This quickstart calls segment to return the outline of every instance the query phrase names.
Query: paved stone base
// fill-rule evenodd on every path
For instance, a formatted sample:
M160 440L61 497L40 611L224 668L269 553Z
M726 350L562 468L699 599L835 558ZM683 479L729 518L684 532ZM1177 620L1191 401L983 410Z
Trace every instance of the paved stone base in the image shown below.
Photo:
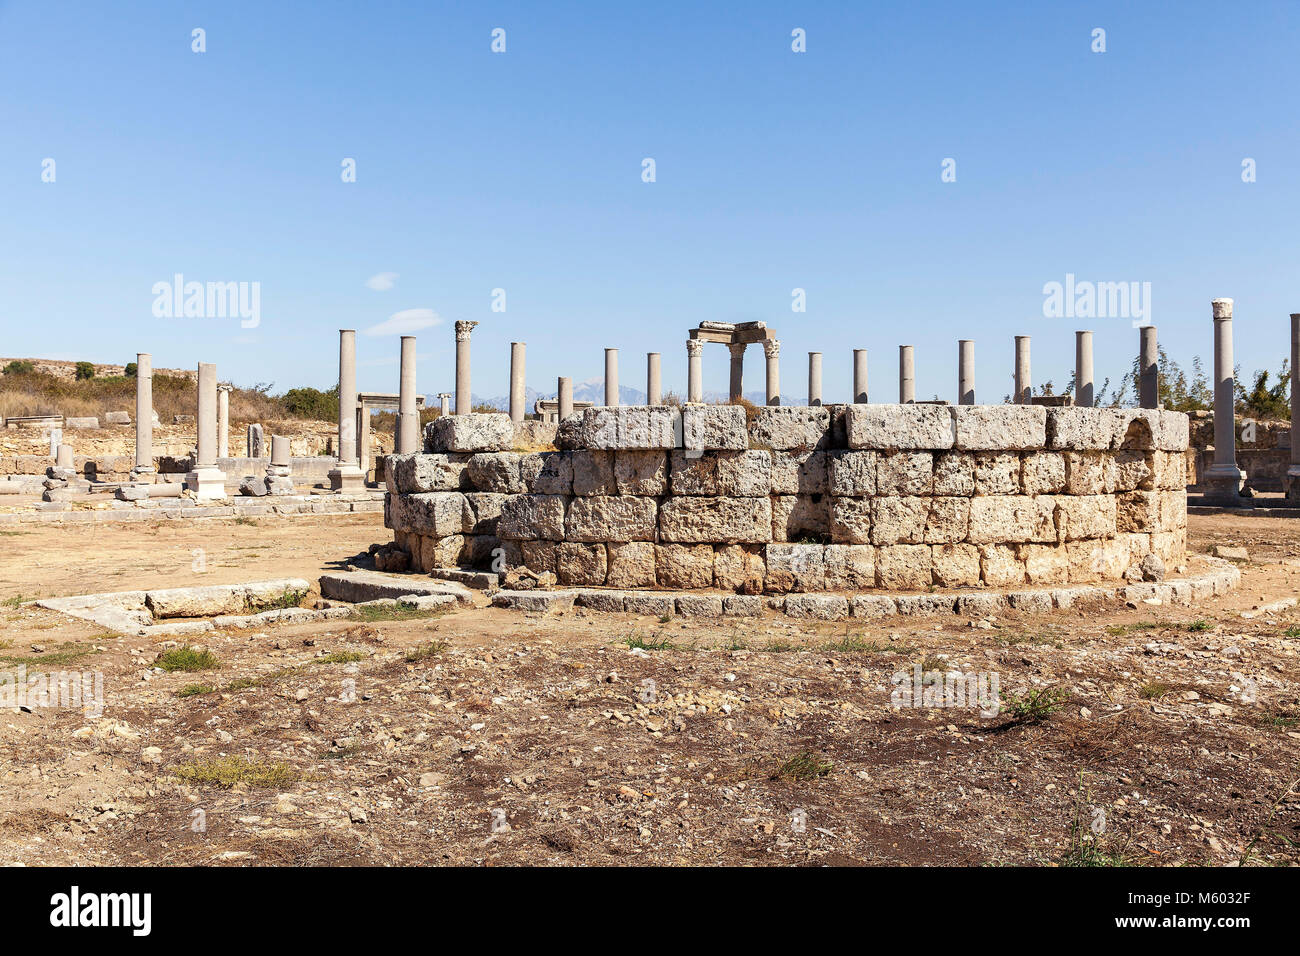
M452 581L434 579L421 575L390 574L370 571L347 571L322 575L318 580L322 596L328 599L358 603L381 599L401 599L409 596L450 595L461 603L469 604L473 602L472 592L462 584Z
M715 618L760 616L765 610L780 611L792 618L817 620L872 619L893 616L952 614L983 617L1011 612L1046 613L1093 602L1186 605L1218 595L1240 585L1240 570L1229 562L1209 557L1209 571L1158 584L1136 584L1118 587L1081 586L999 591L953 591L920 594L828 593L752 596L748 595L583 588L555 590L499 591L492 597L494 606L530 611L542 611L575 606L602 611Z

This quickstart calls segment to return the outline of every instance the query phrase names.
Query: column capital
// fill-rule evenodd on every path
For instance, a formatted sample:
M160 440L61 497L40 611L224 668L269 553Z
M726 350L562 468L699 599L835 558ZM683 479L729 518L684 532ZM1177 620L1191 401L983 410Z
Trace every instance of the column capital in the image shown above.
M216 387L219 392L223 392L230 393L233 389L233 385L229 383L219 383Z
M687 339L686 346L689 357L697 357L702 355L703 345L703 341L698 339Z
M1231 298L1217 298L1212 301L1213 318L1217 320L1228 319L1232 318L1234 300Z
M739 359L743 357L748 343L741 343L733 342L727 343L727 347L733 359Z
M778 358L780 351L780 340L764 340L763 345L765 356L769 359Z
M455 333L457 341L466 341L470 339L471 331L480 323L470 320L456 320L455 325Z

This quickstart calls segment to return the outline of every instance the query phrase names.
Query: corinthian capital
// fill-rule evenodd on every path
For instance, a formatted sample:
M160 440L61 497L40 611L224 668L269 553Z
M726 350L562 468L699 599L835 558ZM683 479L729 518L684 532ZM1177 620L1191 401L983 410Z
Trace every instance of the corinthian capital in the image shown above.
M689 357L697 357L701 356L703 347L703 341L698 339L688 339L686 346Z
M765 340L763 344L765 354L768 359L774 359L779 356L780 348L780 344L779 340Z
M463 320L456 320L455 325L456 341L469 341L472 330L479 324L477 321Z

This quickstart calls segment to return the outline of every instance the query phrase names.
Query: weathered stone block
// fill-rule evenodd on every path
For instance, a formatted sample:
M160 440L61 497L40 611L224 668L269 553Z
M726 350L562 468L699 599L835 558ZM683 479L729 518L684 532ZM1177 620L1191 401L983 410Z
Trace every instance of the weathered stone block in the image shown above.
M937 496L971 496L974 492L974 454L966 452L946 452L933 455L933 494Z
M601 406L584 409L580 415L563 423L557 433L557 441L562 442L562 447L598 450L639 450L670 449L678 446L680 412L671 406Z
M1055 542L1057 538L1053 502L1050 496L1034 498L1023 496L980 496L971 499L969 532L966 540L975 544L1031 542Z
M473 413L471 414L442 416L428 423L425 432L425 451L430 452L460 452L503 451L511 448L514 438L514 429L509 415L501 413Z
M1117 530L1117 499L1110 495L1070 496L1056 496L1056 521L1060 541L1068 541L1093 538L1113 537Z
M1110 454L1070 452L1065 455L1067 473L1066 494L1080 496L1106 494L1114 493L1116 480L1114 460Z
M848 601L844 596L820 594L794 594L785 599L785 614L793 618L824 620L841 620L848 617L850 609Z
M454 568L460 566L465 548L466 538L460 534L440 536L421 536L420 562L421 570L427 572L437 568Z
M703 451L716 450L746 450L749 446L744 408L740 406L724 405L689 405L682 409L682 447L689 450Z
M1159 492L1159 512L1158 523L1160 531L1174 531L1185 529L1187 521L1187 500L1185 490Z
M877 453L873 451L835 451L826 456L828 468L828 483L831 495L853 497L871 496L876 494Z
M478 491L509 494L524 493L527 489L521 473L521 463L523 456L513 452L495 452L491 453L476 453L470 456L466 464L465 473L471 487Z
M1001 544L989 544L980 547L981 565L981 576L984 583L991 587L1002 587L1022 584L1025 579L1025 568L1017 553L1016 549L1010 546Z
M464 495L458 492L430 492L390 497L393 528L423 535L442 536L463 532L465 500Z
M875 549L868 545L832 544L825 547L823 553L823 562L826 588L833 590L857 590L875 587Z
M750 434L754 444L758 447L776 450L815 450L830 447L832 443L832 427L830 410L822 406L765 406L760 408L750 429Z
M930 513L930 497L880 497L872 499L870 543L877 545L918 544L924 541L927 520ZM836 499L837 506L840 499Z
M809 537L827 539L831 533L830 497L826 495L773 495L772 500L772 541L783 542Z
M740 595L729 595L723 597L723 613L727 616L752 617L761 616L764 606L762 597L756 595L752 596Z
M1069 579L1068 570L1069 566L1067 549L1064 545L1048 544L1023 544L1018 546L1018 555L1024 564L1025 574L1029 582L1033 584L1064 583ZM1021 583L1017 580L1011 583Z
M1021 479L1022 490L1025 495L1056 494L1064 491L1067 479L1066 459L1063 454L1051 452L1027 453L1022 460Z
M654 541L656 528L657 503L654 498L627 496L579 496L569 500L565 523L566 539L579 542L607 542Z
M679 589L711 588L714 576L714 550L711 545L657 544L655 550L656 577L660 587Z
M851 616L855 618L874 619L897 615L898 611L896 601L893 597L884 595L869 595L860 594L849 597Z
M967 537L969 529L970 499L963 497L937 497L930 499L930 510L925 526L924 543L941 544L963 542Z
M556 575L561 585L591 586L604 584L606 580L607 562L606 550L604 544L591 544L565 541L558 544L556 550Z
M520 545L522 562L526 567L535 572L540 573L549 572L555 574L558 543L554 540L521 540Z
M618 590L595 589L591 590L582 590L577 593L575 603L579 606L606 612L620 612L624 611L625 593Z
M980 453L975 455L974 476L974 495L1008 495L1020 493L1020 456L1015 453Z
M933 488L933 455L928 452L899 452L876 455L876 493L880 495L931 495Z
M871 544L872 498L860 498L834 497L830 499L830 533L832 541L837 543L864 544Z
M469 492L464 495L465 502L463 515L465 532L474 535L495 535L502 507L507 498L504 494L481 492Z
M641 615L649 615L660 617L674 614L676 601L675 595L656 592L636 592L626 594L624 600L624 608L626 612Z
M780 593L792 591L816 591L825 589L825 547L821 545L805 544L773 543L766 546L766 571L765 586L768 590Z
M772 455L771 474L772 493L780 495L800 495L823 494L828 491L828 453L821 451L773 451Z
M1163 453L1157 452L1129 451L1122 450L1114 452L1112 457L1113 465L1111 472L1113 487L1112 492L1127 492L1151 487L1154 470L1154 457Z
M846 407L845 417L848 446L853 449L872 449L894 451L921 450L940 450L952 448L954 440L953 420L950 407L936 405L854 404Z
M649 587L656 587L655 545L648 541L634 541L622 543L610 543L607 547L607 584L612 587L626 588Z
M969 405L951 407L955 432L954 447L961 450L1036 450L1044 447L1046 439L1047 408L1034 405Z
M899 544L879 548L876 556L877 578L880 587L893 590L904 589L920 589L929 587L932 582L932 556L931 547L927 545Z
M771 502L769 498L675 497L665 501L659 511L659 532L661 540L686 543L702 542L723 543L762 543L771 540L772 524Z
M528 492L533 494L552 495L571 495L573 491L573 466L571 453L562 451L555 452L540 452L524 455L520 463L520 474Z
M564 540L564 528L566 497L555 495L518 495L509 497L502 505L496 531L498 536L504 539L533 539Z
M770 494L772 481L771 474L772 459L770 453L760 450L737 452L713 452L695 456L686 451L676 450L671 453L671 486L673 495L700 496L756 497Z
M1159 492L1134 491L1117 496L1117 520L1116 527L1119 532L1134 532L1149 533L1159 530Z
M763 591L766 568L763 545L721 545L714 548L714 586L720 589L731 590L746 594L759 594Z
M714 618L723 616L723 597L719 595L705 595L679 595L676 599L676 611L681 616Z
M573 494L578 495L600 495L611 496L617 494L617 484L614 474L614 453L609 451L590 451L578 450L570 453L570 460L573 472Z
M977 586L980 582L981 564L978 547L966 544L943 544L932 546L932 571L934 583L944 588Z
M1120 578L1130 565L1131 557L1126 547L1113 538L1071 541L1065 544L1069 569L1069 582L1074 583L1086 583L1104 580L1114 580Z
M619 451L614 454L614 476L619 495L654 496L665 494L668 488L668 454L663 451Z
M409 494L439 491L454 491L462 489L468 456L452 454L405 454L386 456L385 477L389 492Z

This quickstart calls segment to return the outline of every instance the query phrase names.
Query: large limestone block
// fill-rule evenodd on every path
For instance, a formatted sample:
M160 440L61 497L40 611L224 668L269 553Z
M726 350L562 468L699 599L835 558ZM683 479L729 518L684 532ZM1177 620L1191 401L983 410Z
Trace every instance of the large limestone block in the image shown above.
M985 585L992 587L1003 587L1022 584L1025 579L1025 567L1015 547L1003 544L980 545L981 567L981 577Z
M619 495L654 496L666 494L668 486L668 454L663 451L617 451L614 457L614 476Z
M1113 538L1102 540L1097 539L1066 542L1066 548L1070 583L1089 583L1120 578L1130 565L1132 556L1124 544Z
M877 545L893 545L902 543L917 544L924 542L926 525L930 512L931 499L927 497L901 496L897 497L879 497L872 500L871 523L871 543Z
M467 466L468 456L461 454L404 454L386 456L385 477L389 492L408 494L441 491L457 491L463 488L465 470Z
M565 520L566 538L571 541L597 542L654 541L656 527L657 503L654 498L627 496L583 496L570 499Z
M1186 452L1156 452L1153 457L1153 462L1156 472L1152 480L1153 487L1160 490L1172 490L1185 491L1188 484L1188 461Z
M1026 576L1030 584L1064 583L1069 580L1068 570L1069 566L1067 546L1056 544L1023 544L1018 546L1017 552L1019 557L1024 563Z
M500 571L505 561L505 549L499 538L490 533L464 535L464 547L462 553L462 564L475 568ZM497 563L499 557L502 564ZM511 544L517 545L518 541Z
M786 600L784 610L788 617L832 621L847 618L851 612L848 599L842 596L823 594L794 595Z
M1117 509L1117 531L1128 533L1149 533L1160 530L1159 524L1160 516L1160 501L1158 492L1135 491L1118 495L1116 499Z
M952 414L949 406L929 405L871 404L856 404L847 406L845 414L848 447L855 449L873 449L893 451L922 450L945 450L953 447L954 437Z
M656 587L656 576L655 545L648 541L633 541L622 543L610 543L607 547L607 583L609 587L628 588Z
M876 493L882 496L893 495L929 495L933 493L933 455L928 452L896 452L879 454L876 458Z
M970 499L963 497L936 497L929 499L930 508L925 527L924 536L925 543L936 544L955 543L965 541L969 532Z
M971 496L975 490L974 470L975 456L968 452L944 452L935 454L933 460L933 494L937 496Z
M555 573L557 556L558 542L551 540L524 540L519 543L523 564L532 571L539 573L548 572Z
M578 495L604 495L608 496L617 494L617 484L614 474L614 453L609 451L574 451L569 454L573 476L573 494Z
M144 603L155 619L183 617L208 617L221 614L234 614L260 610L278 602L288 594L296 603L311 587L305 579L289 578L246 585L219 585L152 590L144 593Z
M971 587L980 585L981 565L978 547L967 544L955 543L951 544L937 544L932 547L932 571L934 583L941 587Z
M495 535L503 504L509 499L505 494L485 492L465 492L464 533L481 536Z
M515 495L503 502L496 530L498 537L505 539L527 540L532 539L563 540L567 497L555 495Z
M1151 543L1151 551L1159 555L1168 567L1173 567L1183 562L1186 558L1186 529L1181 529L1177 531L1153 533L1150 537Z
M770 498L689 497L667 499L659 510L659 536L662 541L688 543L704 542L719 543L764 543L771 540L772 522Z
M1155 431L1155 449L1169 452L1184 452L1189 446L1189 417L1186 413L1162 410L1155 412L1158 425Z
M425 535L441 536L461 533L464 529L465 496L458 492L429 492L390 497L393 525L394 529Z
M772 493L780 495L800 495L823 494L828 491L828 453L821 451L772 451Z
M932 551L929 545L900 544L878 548L876 559L877 577L880 588L899 590L928 588L932 582Z
M425 434L425 451L430 452L460 452L503 451L511 448L514 440L514 426L508 414L500 413L471 413L473 414L440 416L427 424Z
M877 482L877 453L873 451L846 451L830 452L826 457L828 468L828 486L831 494L836 496L853 497L871 496L876 494Z
M872 504L873 498L834 497L830 499L830 530L831 540L836 543L859 544L871 544Z
M975 544L1036 542L1055 542L1057 538L1053 501L1049 496L1034 498L1023 496L981 496L971 498L968 542Z
M750 434L754 444L758 447L776 450L813 450L831 447L833 443L831 411L825 406L765 406L759 409L750 428Z
M712 586L714 575L714 548L710 545L656 544L655 549L656 574L659 587L679 589L708 588Z
M954 447L960 450L1034 450L1043 448L1046 441L1047 410L1044 406L1026 405L971 405L951 407L955 432Z
M1060 541L1113 537L1118 529L1116 497L1109 495L1094 495L1078 496L1067 495L1056 497L1056 518Z
M778 542L797 540L807 537L813 537L823 540L831 534L830 496L825 495L773 495L772 500L772 540Z
M825 546L814 544L772 543L765 548L766 569L765 588L778 593L825 590L826 586Z
M749 446L744 407L736 405L689 405L681 410L682 430L681 448L697 451L728 450L746 450Z
M1031 496L1043 494L1056 494L1065 490L1067 478L1066 458L1064 454L1052 452L1027 453L1022 461L1021 477L1023 493Z
M1185 490L1174 491L1163 491L1159 492L1158 530L1166 532L1185 529L1187 522L1187 499Z
M1164 454L1160 452L1146 452L1138 450L1120 450L1112 453L1113 464L1112 473L1113 492L1126 492L1142 489L1149 489L1152 485L1155 456Z
M1021 466L1019 454L1004 452L987 452L975 454L974 480L975 484L974 495L1000 495L1019 494L1021 490L1020 477Z
M489 453L476 453L470 456L467 462L465 471L470 486L476 491L512 494L524 493L528 490L521 472L521 463L524 456L513 452L493 452Z
M441 536L421 536L420 569L427 572L437 568L455 568L460 566L465 549L466 537L460 534Z
M1084 452L1069 452L1065 454L1067 479L1065 492L1070 495L1081 496L1105 494L1113 494L1116 486L1116 464L1112 453Z
M573 471L572 453L560 451L532 453L524 456L520 463L520 474L528 493L550 495L569 495L573 493Z
M679 445L680 415L678 409L668 406L603 406L584 409L581 414L562 423L557 430L556 443L562 448L602 450L638 450L671 449Z
M831 544L824 547L823 558L826 589L834 590L859 590L875 587L875 549L869 545Z
M574 586L593 586L605 584L607 567L606 547L602 544L595 544L572 542L560 542L556 549L556 574L560 584Z
M1121 414L1111 409L1089 407L1068 406L1048 408L1047 444L1049 448L1076 451L1091 451L1110 450L1122 420Z
M714 495L733 497L767 496L771 490L771 454L762 450L738 452L710 452L693 456L690 451L676 450L671 453L671 488L674 495L691 496Z
M766 572L763 545L719 545L714 548L714 587L744 594L759 594L763 591Z

